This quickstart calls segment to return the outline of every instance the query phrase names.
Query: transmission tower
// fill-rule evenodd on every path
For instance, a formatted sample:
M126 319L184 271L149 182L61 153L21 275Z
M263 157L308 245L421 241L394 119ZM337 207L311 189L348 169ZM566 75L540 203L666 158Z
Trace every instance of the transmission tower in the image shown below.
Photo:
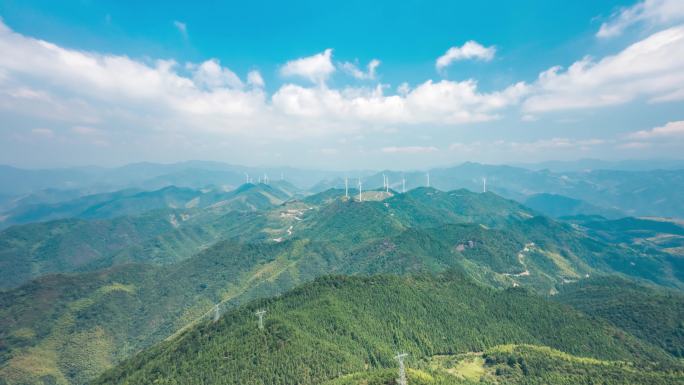
M404 360L408 355L407 353L401 353L394 357L399 363L399 378L397 378L397 384L400 385L407 385L407 380L405 371Z
M259 317L258 325L259 329L263 329L263 318L266 312L265 310L260 310L255 313L255 315Z

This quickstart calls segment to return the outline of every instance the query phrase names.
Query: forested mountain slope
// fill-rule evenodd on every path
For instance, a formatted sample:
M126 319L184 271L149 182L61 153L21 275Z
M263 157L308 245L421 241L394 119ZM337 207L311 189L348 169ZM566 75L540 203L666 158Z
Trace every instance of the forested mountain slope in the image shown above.
M76 218L14 226L0 231L0 289L16 287L30 279L49 273L62 272L88 271L128 262L159 263L170 263L189 257L221 239L240 235L248 229L249 217L238 213L269 209L289 198L289 193L267 185L249 184L230 192L211 191L201 194L190 207L177 209L154 209L155 205L138 215L124 215L106 219L87 220ZM126 206L128 200L115 199L106 204L101 204L91 207L79 216L102 210L109 206ZM243 223L245 229L237 229L232 226ZM139 195L134 195L135 201L140 204Z
M219 235L216 241L190 257L177 258L174 264L155 266L149 264L153 257L164 258L166 248L154 246L165 235L99 260L113 265L128 261L149 262L141 265L125 265L87 273L51 276L35 280L19 288L1 293L0 336L4 353L0 376L15 375L26 383L40 382L40 378L47 375L77 384L89 381L98 370L111 366L135 351L155 343L194 322L219 302L223 311L255 298L271 297L326 274L366 275L388 273L400 275L456 269L482 285L499 288L525 287L543 295L552 294L564 285L596 274L617 272L677 288L682 283L674 277L674 266L660 254L651 254L596 240L569 225L543 217L535 217L519 204L491 194L477 194L465 191L442 192L432 189L420 189L404 194L394 193L383 200L358 202L344 199L342 195L319 205L297 199L264 211L226 213L206 232ZM171 237L167 245L185 245L184 238ZM74 345L94 354L73 355ZM52 363L46 366L34 366L35 362Z
M458 274L447 274L437 278L426 276L414 277L322 278L275 299L260 300L228 312L217 322L205 322L175 338L135 356L102 376L94 384L133 384L148 383L171 384L314 384L345 374L373 368L394 367L393 357L397 351L404 351L419 359L441 354L476 352L502 344L529 343L548 346L583 357L626 361L645 370L654 370L651 362L658 361L658 367L671 369L678 364L664 353L607 324L519 289L500 291L474 284ZM267 311L263 330L258 327L254 312L260 309Z
M568 304L583 312L604 318L622 329L669 352L678 357L684 357L684 295L680 292L660 289L639 284L632 281L617 277L602 277L583 280L573 284L564 286L559 294L554 299L563 303Z

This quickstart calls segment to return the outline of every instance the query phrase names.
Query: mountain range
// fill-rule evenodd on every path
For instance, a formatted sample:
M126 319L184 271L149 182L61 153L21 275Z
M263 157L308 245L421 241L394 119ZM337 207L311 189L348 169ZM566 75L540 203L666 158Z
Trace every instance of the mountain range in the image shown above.
M603 382L668 384L681 382L684 327L684 223L673 217L625 217L627 212L552 193L531 194L523 200L500 194L495 184L522 172L532 179L539 177L536 171L504 168L469 164L430 173L432 188L418 185L425 173L367 173L362 188L338 175L307 190L281 180L238 184L234 189L221 182L198 186L135 187L86 195L53 188L26 195L5 212L0 248L0 384L135 384L139 383L388 384L395 376L393 355L402 350L410 354L408 378L414 383L538 383L551 384ZM487 193L464 188L441 190L439 184L473 182L483 169L489 170ZM264 329L255 328L254 310L268 310ZM383 174L391 183L382 187Z

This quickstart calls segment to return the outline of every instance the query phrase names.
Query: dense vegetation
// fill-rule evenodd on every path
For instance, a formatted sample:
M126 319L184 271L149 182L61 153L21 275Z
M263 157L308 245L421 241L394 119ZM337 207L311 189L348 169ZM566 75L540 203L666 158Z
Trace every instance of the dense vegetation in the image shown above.
M588 314L594 315L608 320L615 325L642 339L660 347L678 357L684 357L684 296L680 292L668 291L643 285L619 277L607 277L580 281L564 287L555 299L559 301L570 305Z
M624 217L623 213L616 209L605 208L596 206L583 201L556 194L541 193L533 195L525 199L524 204L528 207L548 216L556 218L569 216L588 215L600 215L609 218L615 218Z
M463 354L434 356L423 359L408 359L407 380L411 385L469 385L478 384L493 385L497 384L586 385L604 384L609 385L630 385L634 384L651 385L671 385L684 383L684 377L681 371L645 371L621 361L600 360L572 355L547 347L531 345L501 345L479 352ZM397 369L391 369L374 369L340 376L332 380L324 382L323 385L396 385Z
M142 204L150 199L158 203L166 201L170 189L127 195L92 206L77 216L84 217L96 212L101 212L111 206L121 209L122 215L109 219L87 220L75 218L16 226L0 231L0 289L16 287L30 279L49 273L60 272L88 271L129 262L168 263L183 260L221 239L242 234L243 230L237 231L233 227L242 218L235 211L247 212L271 208L288 198L288 193L266 185L253 185L249 184L229 193L218 191L201 192L185 189L179 191L193 191L191 196L197 198L191 208L177 209L156 209L159 204ZM133 216L123 215L129 211L121 206L131 205L131 200L140 206L134 211L146 211L142 214ZM193 208L197 204L205 209ZM90 202L90 197L80 199Z
M393 357L396 351L405 351L418 358L483 350L502 344L527 343L549 346L581 357L624 361L643 370L679 370L678 364L664 353L607 324L519 289L500 291L474 284L455 272L437 278L426 276L400 278L379 276L364 278L334 277L322 278L275 299L260 300L228 312L217 323L205 322L173 339L135 356L102 376L96 384L313 384L345 374L372 368L394 367ZM267 310L264 330L258 329L254 312L262 308ZM531 371L543 370L536 366L530 366Z

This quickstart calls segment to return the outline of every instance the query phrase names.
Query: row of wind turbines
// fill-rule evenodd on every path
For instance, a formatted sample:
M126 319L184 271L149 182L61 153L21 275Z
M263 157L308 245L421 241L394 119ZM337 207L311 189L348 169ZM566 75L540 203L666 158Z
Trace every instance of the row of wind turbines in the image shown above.
M383 173L383 189L389 194L389 177ZM345 176L345 196L348 200L349 196L349 178ZM358 179L359 201L362 201L362 181L360 177ZM487 178L483 176L482 180L483 184L483 188L482 192L485 193L487 192ZM406 193L406 181L405 177L402 177L402 193ZM430 174L428 171L426 174L426 187L430 187Z

